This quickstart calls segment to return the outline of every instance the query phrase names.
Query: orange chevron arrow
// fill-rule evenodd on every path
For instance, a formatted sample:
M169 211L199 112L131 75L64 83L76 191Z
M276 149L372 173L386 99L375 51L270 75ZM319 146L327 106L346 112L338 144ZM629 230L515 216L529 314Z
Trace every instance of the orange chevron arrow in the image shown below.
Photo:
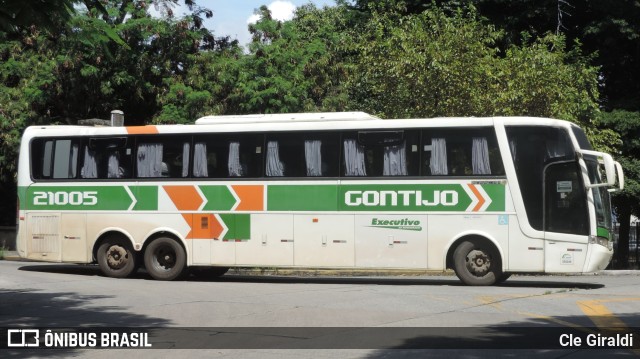
M191 211L198 210L202 204L203 200L199 193L194 186L162 186L176 207L180 211Z
M486 201L485 199L478 190L473 184L468 184L468 186L477 198L479 202L476 205L473 209L474 213L480 210L485 203Z
M234 185L231 186L233 190L236 194L240 201L235 209L237 211L264 211L264 185Z

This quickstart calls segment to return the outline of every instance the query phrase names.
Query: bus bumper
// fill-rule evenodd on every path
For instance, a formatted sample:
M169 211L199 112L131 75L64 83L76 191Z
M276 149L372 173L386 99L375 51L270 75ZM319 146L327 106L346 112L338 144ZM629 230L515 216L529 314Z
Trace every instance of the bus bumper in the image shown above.
M589 257L584 269L583 272L587 273L591 273L599 271L605 269L609 264L612 258L613 254L613 250L598 244L589 244Z

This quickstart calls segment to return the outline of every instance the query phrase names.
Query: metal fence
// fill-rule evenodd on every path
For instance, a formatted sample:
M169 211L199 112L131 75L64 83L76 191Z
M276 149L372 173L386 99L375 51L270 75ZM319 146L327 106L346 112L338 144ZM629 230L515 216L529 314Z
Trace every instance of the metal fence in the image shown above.
M619 224L616 224L615 229L614 252L614 257L608 269L640 269L640 227L637 222L632 222L629 232L629 257L627 263L620 263L617 255L619 248L618 234L619 230Z

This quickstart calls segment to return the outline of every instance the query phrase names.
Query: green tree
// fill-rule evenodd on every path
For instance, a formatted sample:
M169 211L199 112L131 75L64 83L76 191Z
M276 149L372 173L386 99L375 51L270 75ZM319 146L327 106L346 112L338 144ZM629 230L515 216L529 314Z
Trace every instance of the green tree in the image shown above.
M312 4L298 9L294 19L283 23L272 18L269 10L264 6L259 9L260 20L248 27L254 39L249 45L249 53L240 59L240 66L242 70L238 73L237 84L228 97L230 106L225 110L231 113L267 113L342 110L346 104L347 98L342 84L345 77L344 55L337 46L345 35L346 19L346 8L338 6L333 8L317 9Z
M12 193L8 198L15 197L15 181L18 147L22 131L26 126L36 124L74 124L79 119L96 117L105 119L112 109L124 109L128 125L148 123L159 112L163 104L159 100L167 90L167 84L187 73L194 60L194 56L203 51L214 51L234 45L230 40L216 38L206 29L202 28L202 16L212 15L189 0L184 1L193 5L193 14L179 19L168 15L164 18L152 18L149 13L150 2L134 0L107 2L85 0L86 10L75 8L66 21L55 21L55 28L36 25L23 26L27 21L16 25L16 32L0 31L0 172L1 194ZM10 205L8 216L2 216L5 223L12 223L15 201L4 201ZM157 3L169 7L178 0L166 0Z
M57 28L69 20L74 12L74 4L78 1L72 0L51 0L47 1L35 0L0 0L0 31L9 34L17 34L30 27L35 26L42 30L49 30Z
M579 123L588 128L594 139L616 137L610 132L600 133L592 122L598 112L597 99L597 68L588 65L588 59L582 56L578 49L569 52L565 50L563 38L552 35L518 46L511 46L502 53L496 45L502 38L502 33L481 20L473 8L459 9L451 15L436 7L418 14L404 14L403 7L398 11L384 7L373 6L370 19L353 38L357 58L350 84L353 101L363 105L366 110L389 117L480 116L505 115L520 115L554 117Z
M631 219L631 215L639 216L640 212L640 203L638 199L640 195L640 163L640 112L632 112L621 110L616 110L611 112L605 112L601 114L599 121L600 126L611 129L620 135L622 139L621 155L616 158L621 164L624 170L625 176L625 187L623 191L615 193L612 199L613 204L616 209L617 219L619 226L619 237L617 249L615 253L616 268L628 268L629 262L629 235Z
M633 184L640 182L640 175L635 158L638 158L634 138L638 133L628 129L640 127L640 75L640 8L637 1L631 0L600 1L596 0L537 1L527 0L476 0L480 13L506 32L506 43L517 43L523 30L536 38L549 31L561 32L567 38L567 46L572 47L575 40L579 40L583 51L592 55L590 63L599 67L600 95L599 104L603 110L613 112L602 114L604 128L618 132L623 139L620 155L626 179L631 189L613 195L613 203L620 222L620 230L618 250L616 257L617 263L626 263L628 238L629 212L640 217L640 211L637 206L640 196Z

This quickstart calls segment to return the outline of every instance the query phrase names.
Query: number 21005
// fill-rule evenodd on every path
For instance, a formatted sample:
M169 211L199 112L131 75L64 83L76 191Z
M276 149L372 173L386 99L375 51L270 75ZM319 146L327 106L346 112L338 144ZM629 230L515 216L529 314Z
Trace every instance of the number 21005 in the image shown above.
M97 204L97 191L87 191L79 192L81 191L65 192L61 191L57 192L52 192L34 191L33 204L36 205L86 205L91 206Z

